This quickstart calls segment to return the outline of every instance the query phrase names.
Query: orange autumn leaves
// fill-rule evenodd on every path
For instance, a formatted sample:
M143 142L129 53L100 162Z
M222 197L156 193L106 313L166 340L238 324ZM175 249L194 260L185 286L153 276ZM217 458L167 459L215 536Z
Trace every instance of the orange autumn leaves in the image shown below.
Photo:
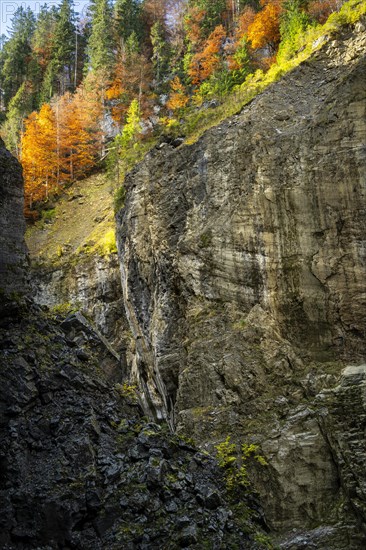
M253 49L257 49L267 47L274 53L280 41L280 16L282 9L282 0L261 0L260 4L264 8L255 15L253 22L248 26L248 39Z
M188 73L193 85L199 85L217 71L222 63L222 54L225 50L228 54L227 59L229 70L240 68L235 58L235 52L240 46L243 40L247 40L253 50L267 47L273 55L280 41L280 18L283 0L261 0L262 9L257 13L250 7L245 8L236 21L234 36L226 43L228 36L222 24L217 26L202 45L199 51L193 54ZM198 30L201 19L205 13L201 11L197 11L195 20L191 21L190 36L192 35L196 46L201 38Z
M198 84L210 77L217 69L220 63L220 58L219 53L226 35L226 33L222 25L218 25L209 36L204 45L203 50L195 54L192 59L188 73L194 85Z
M67 183L84 176L94 165L101 146L102 135L99 122L102 115L102 104L96 83L86 79L84 85L79 88L75 95L67 94L55 99L51 105L43 104L39 112L33 112L25 121L25 128L21 138L21 160L24 172L26 209L32 208L33 203L47 199L50 194L57 193L60 188Z

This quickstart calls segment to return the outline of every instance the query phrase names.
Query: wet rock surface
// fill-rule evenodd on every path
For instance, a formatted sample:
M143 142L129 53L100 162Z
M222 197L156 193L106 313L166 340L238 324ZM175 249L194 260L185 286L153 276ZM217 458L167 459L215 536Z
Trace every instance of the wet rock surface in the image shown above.
M85 355L81 356L71 329L80 331L80 319L73 317L61 322L30 303L9 311L6 324L0 330L0 547L4 549L106 549L247 548L260 548L248 534L260 528L263 520L256 501L243 493L240 497L247 514L238 514L234 506L229 505L222 472L213 458L200 452L179 437L170 435L168 429L149 422L142 416L134 389L127 385L112 386L100 366L105 356L105 345L94 336L92 342L82 342Z

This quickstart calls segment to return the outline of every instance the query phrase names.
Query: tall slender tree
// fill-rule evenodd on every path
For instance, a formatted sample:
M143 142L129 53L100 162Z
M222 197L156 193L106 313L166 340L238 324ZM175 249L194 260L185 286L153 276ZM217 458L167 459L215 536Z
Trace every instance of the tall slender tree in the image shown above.
M49 101L55 93L61 94L68 90L74 89L74 75L75 57L76 37L75 16L73 6L73 0L63 0L58 12L51 43L51 56L45 72L41 94L41 102Z
M17 92L20 87L27 78L29 73L29 60L31 56L31 42L35 27L35 17L30 8L25 9L21 6L16 11L13 17L10 32L10 38L5 44L1 53L2 61L1 82L1 86L3 90L5 103L7 106L11 99Z
M158 92L161 92L162 84L169 71L169 47L166 30L163 24L159 20L151 27L151 34L150 38L152 46L152 61L156 87Z
M143 34L143 28L141 2L137 0L116 0L113 11L114 19L114 33L117 44L125 43L131 34L135 33L140 44Z
M32 51L32 83L36 99L36 108L41 105L40 96L44 80L49 71L47 71L52 59L54 35L57 24L58 14L56 7L49 9L45 4L41 9L37 19L35 30L31 43ZM46 100L52 93L52 88L50 92L46 94Z
M108 72L111 70L114 58L112 18L113 15L110 0L92 0L90 8L91 20L91 31L88 43L88 47L89 67L94 70L104 70Z
M73 70L75 63L76 27L75 26L75 16L73 4L73 0L62 0L54 36L52 57L54 61L55 67L59 80L65 87L72 88L73 82Z

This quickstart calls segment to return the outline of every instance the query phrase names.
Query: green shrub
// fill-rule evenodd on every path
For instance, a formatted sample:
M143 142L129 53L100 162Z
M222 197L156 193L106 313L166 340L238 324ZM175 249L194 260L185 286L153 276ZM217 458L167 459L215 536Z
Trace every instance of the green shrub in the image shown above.
M114 208L115 212L117 212L124 207L126 192L125 188L122 184L116 191L114 195Z
M262 466L268 465L263 456L259 455L259 447L254 444L242 444L240 451L235 443L231 443L231 439L229 435L226 440L216 446L218 463L224 469L227 488L229 491L233 491L237 488L241 487L247 488L249 485L247 470L248 459L252 458Z

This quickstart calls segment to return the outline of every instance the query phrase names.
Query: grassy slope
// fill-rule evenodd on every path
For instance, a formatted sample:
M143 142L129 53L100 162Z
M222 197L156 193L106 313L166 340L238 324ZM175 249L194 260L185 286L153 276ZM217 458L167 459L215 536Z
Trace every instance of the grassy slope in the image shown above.
M105 174L97 174L74 184L61 198L56 204L54 212L50 216L50 220L38 222L34 225L29 227L26 234L26 240L29 248L31 260L36 263L53 264L72 256L77 256L83 253L94 253L107 254L115 251L113 200L113 192L110 182Z

